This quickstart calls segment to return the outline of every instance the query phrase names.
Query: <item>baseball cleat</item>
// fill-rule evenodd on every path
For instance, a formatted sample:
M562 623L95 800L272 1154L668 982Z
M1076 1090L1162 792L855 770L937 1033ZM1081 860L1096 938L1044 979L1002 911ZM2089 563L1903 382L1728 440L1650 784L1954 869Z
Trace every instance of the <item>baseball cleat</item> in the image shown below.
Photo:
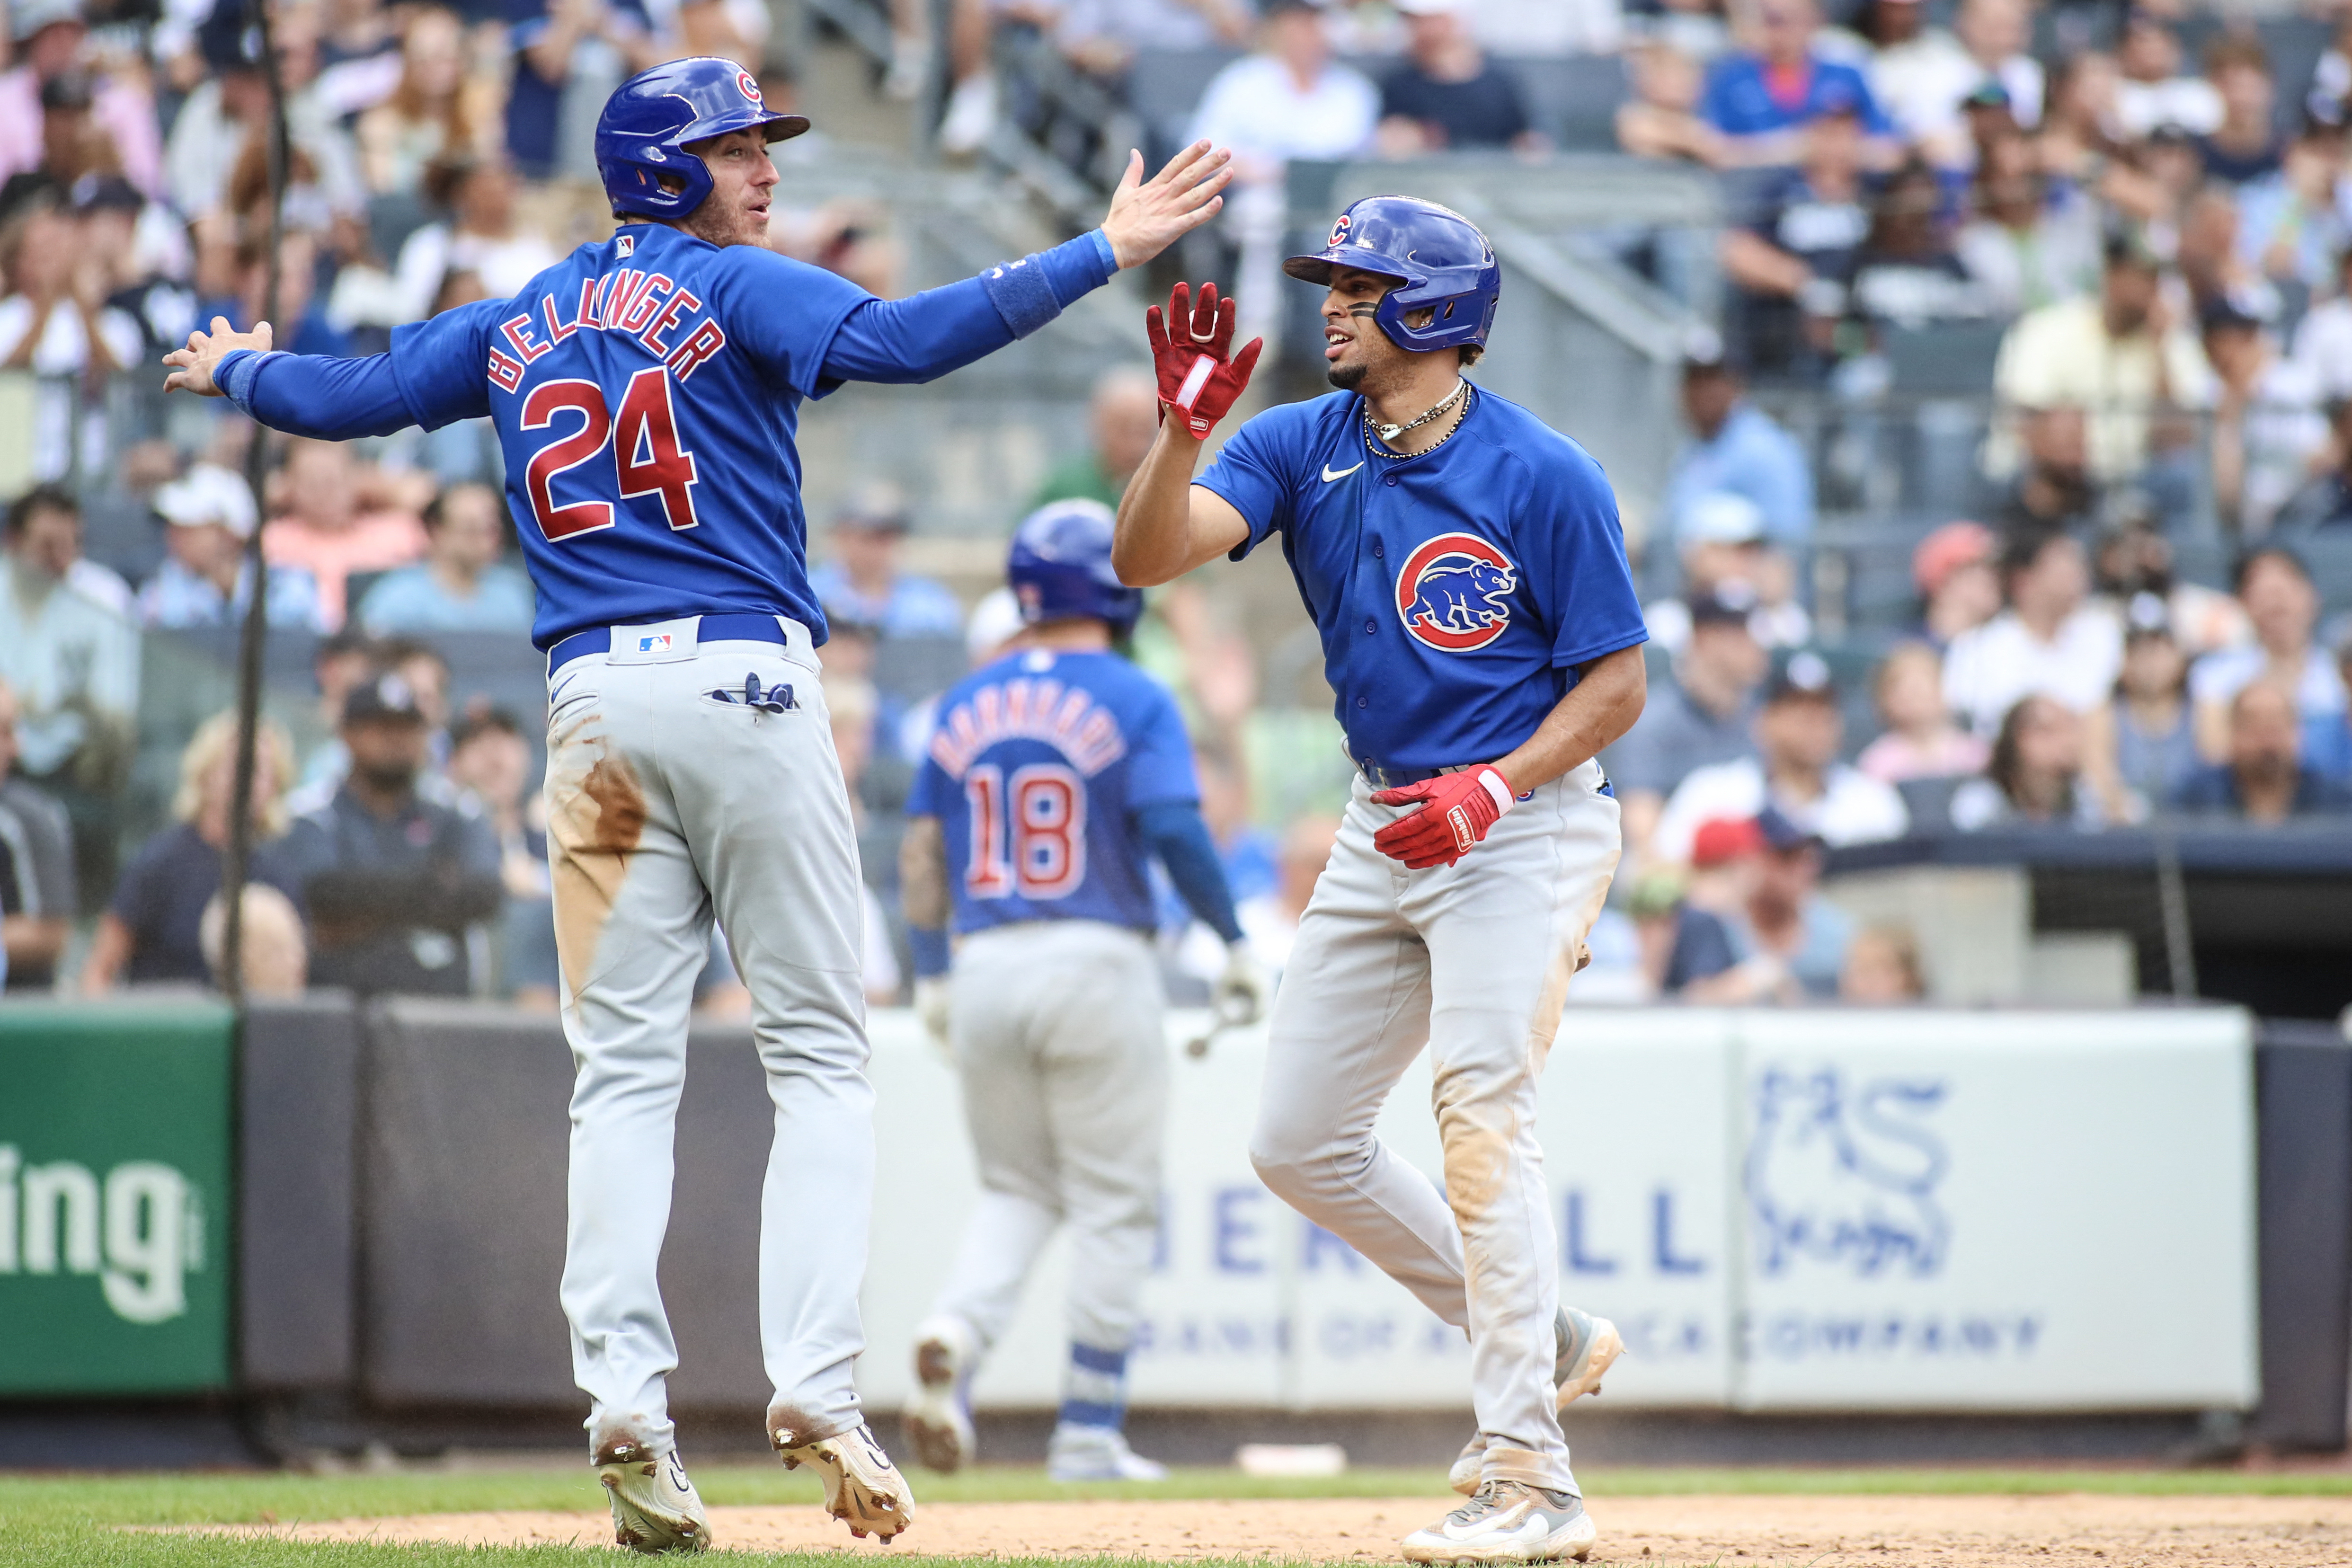
M1577 1494L1543 1489L1515 1481L1491 1480L1482 1484L1469 1500L1436 1522L1407 1536L1401 1546L1403 1557L1413 1563L1452 1564L1538 1563L1587 1559L1597 1540L1597 1530Z
M709 1549L711 1535L704 1506L675 1451L656 1457L636 1443L625 1439L607 1446L597 1456L598 1479L609 1494L616 1543L647 1554L675 1552L698 1552Z
M1156 1481L1167 1479L1167 1467L1136 1454L1118 1429L1065 1423L1057 1426L1048 1444L1048 1479L1061 1482L1118 1480L1132 1481Z
M959 1320L943 1317L929 1321L920 1332L914 1353L919 1391L902 1416L902 1429L919 1464L939 1472L953 1472L975 1458L976 1436L963 1393L975 1359L971 1333Z
M1563 1306L1555 1319L1555 1403L1560 1411L1582 1394L1599 1395L1602 1377L1623 1351L1622 1337L1612 1321ZM1454 1490L1466 1496L1475 1493L1480 1484L1486 1439L1484 1433L1475 1433L1449 1469L1449 1481Z
M803 1441L788 1427L772 1429L771 1441L787 1469L808 1464L824 1482L826 1511L847 1523L854 1537L865 1539L870 1532L887 1543L911 1525L914 1503L908 1487L868 1428L863 1422L858 1427L829 1437Z

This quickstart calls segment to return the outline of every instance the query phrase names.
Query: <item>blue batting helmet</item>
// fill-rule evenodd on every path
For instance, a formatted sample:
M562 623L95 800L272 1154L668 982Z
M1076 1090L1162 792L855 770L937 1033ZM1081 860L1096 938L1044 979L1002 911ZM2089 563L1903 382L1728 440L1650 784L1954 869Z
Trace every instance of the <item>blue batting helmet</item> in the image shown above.
M615 90L603 110L595 131L594 161L615 216L682 217L696 209L714 187L710 172L700 158L685 150L687 145L740 130L762 127L769 143L798 135L810 129L806 117L769 111L753 76L730 59L704 57L675 60L637 74ZM677 190L665 188L664 178L677 182Z
M1087 498L1050 503L1029 515L1014 531L1006 574L1026 624L1080 617L1103 620L1122 634L1133 628L1145 604L1142 591L1121 584L1110 562L1115 517L1109 507Z
M1435 203L1406 196L1385 195L1364 198L1351 204L1336 221L1324 250L1287 259L1284 270L1293 277L1328 287L1334 267L1349 267L1402 280L1378 304L1375 319L1390 340L1407 350L1424 351L1486 342L1500 293L1500 272L1493 249L1481 231L1468 219ZM1423 307L1434 309L1430 325L1416 329L1405 324L1404 316Z

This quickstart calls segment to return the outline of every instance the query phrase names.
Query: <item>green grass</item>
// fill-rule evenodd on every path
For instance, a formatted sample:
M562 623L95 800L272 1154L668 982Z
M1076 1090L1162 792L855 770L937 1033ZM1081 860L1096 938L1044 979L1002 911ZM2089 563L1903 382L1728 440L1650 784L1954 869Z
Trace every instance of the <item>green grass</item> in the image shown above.
M603 1497L586 1466L500 1469L414 1469L383 1475L154 1474L0 1477L0 1564L121 1565L133 1568L438 1568L442 1563L474 1568L615 1568L625 1560L608 1549L407 1547L306 1543L129 1531L121 1527L259 1522L496 1510L602 1511ZM1713 1493L1789 1494L2026 1494L2084 1491L2147 1495L2233 1494L2352 1496L2352 1474L2213 1470L1585 1469L1581 1478L1595 1497ZM1182 1498L1313 1496L1445 1496L1443 1474L1433 1469L1363 1469L1328 1479L1252 1479L1224 1469L1181 1469L1165 1483L1068 1486L1051 1482L1035 1469L990 1469L950 1478L915 1472L917 1494L925 1501L1024 1500L1076 1497ZM712 1505L816 1504L815 1481L764 1464L697 1465L697 1485ZM827 1563L839 1559L730 1556L728 1563ZM955 1559L919 1558L908 1568L961 1568ZM990 1560L986 1568L1022 1568L1011 1560ZM1088 1567L1054 1559L1054 1568ZM1738 1568L1767 1568L1751 1557Z

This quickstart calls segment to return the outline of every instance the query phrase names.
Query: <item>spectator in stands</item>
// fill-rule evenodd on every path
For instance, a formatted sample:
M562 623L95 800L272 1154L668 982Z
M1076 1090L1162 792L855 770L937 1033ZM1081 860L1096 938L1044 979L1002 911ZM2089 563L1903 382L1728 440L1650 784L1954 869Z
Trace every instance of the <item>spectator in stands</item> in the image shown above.
M2024 461L2000 506L1999 521L2011 533L2084 532L2094 526L2102 510L2103 490L2089 470L2089 415L2077 404L2017 409L2016 429Z
M2352 811L2352 788L2302 764L2301 730L2294 695L2279 684L2262 678L2242 686L2228 702L2225 760L2191 775L2173 799L2184 811L2225 812L2252 824L2275 825L2292 816Z
M300 759L297 794L313 806L326 802L348 769L350 755L336 734L346 698L355 686L379 674L375 643L356 626L349 626L322 639L313 651L312 670L318 691L317 725L328 737Z
M164 149L163 190L188 218L198 223L216 215L236 216L230 188L241 164L263 159L270 114L268 87L258 61L258 35L232 6L216 6L199 35L208 75L194 86L174 116ZM313 201L334 214L362 211L365 193L355 152L339 122L340 114L315 91L316 83L289 69L287 112L293 153L289 205ZM282 18L278 37L290 68L299 59Z
M2352 398L2352 244L2347 244L2336 256L2333 271L2334 295L2314 305L2298 325L2294 340L2294 355L2319 379L2324 395L2334 402ZM2352 455L2352 445L2345 449Z
M1092 499L1116 509L1132 476L1156 438L1159 425L1159 404L1156 382L1149 372L1122 365L1105 372L1095 383L1090 399L1090 448L1053 469L1031 503L1033 508L1063 499Z
M428 166L448 157L483 159L496 152L499 141L495 100L469 73L464 25L455 11L429 5L412 15L401 41L401 72L389 98L358 116L355 128L363 176L370 190L379 194L409 194L420 192Z
M2047 826L2095 831L2107 825L2110 814L2085 774L2084 725L2079 713L2053 696L2038 693L2022 696L2001 718L1984 777L1966 780L1951 798L1950 814L1953 826L1964 832L2020 826Z
M1861 751L1855 764L1864 775L1889 784L1973 774L1982 769L1989 752L1984 741L1954 723L1942 692L1942 659L1934 647L1925 643L1908 642L1896 646L1880 664L1872 680L1874 700L1885 730Z
M2332 779L2352 784L2352 712L2332 716L2305 716L2302 726L2302 758L2305 765ZM2336 652L2338 671L2348 690L2352 690L2352 630L2337 635Z
M836 615L874 627L882 637L961 637L964 620L961 605L948 590L929 579L904 573L899 567L900 552L910 521L905 495L887 482L874 482L856 490L835 515L830 537L832 556L810 573L811 586L830 618Z
M2126 515L2099 537L2094 559L2097 592L2091 602L2124 628L2160 614L2183 654L2191 659L2213 649L2252 641L2252 627L2240 602L2231 593L2175 577L2171 542L2146 515Z
M1860 69L1815 47L1820 21L1814 0L1759 0L1751 16L1752 47L1736 49L1717 60L1709 73L1700 112L1730 141L1734 162L1757 165L1797 163L1803 139L1796 134L1825 115L1852 116L1872 142L1870 156L1881 155L1895 132Z
M1450 151L1505 148L1529 153L1542 151L1548 140L1535 129L1517 78L1490 62L1471 35L1462 15L1463 0L1396 0L1407 26L1406 60L1381 82L1379 149L1389 157L1412 157Z
M2317 378L2306 364L2284 357L2263 322L2226 297L2211 302L2202 313L2203 349L2216 378L2216 393L2208 456L2215 507L2224 526L2246 538L2265 535L2283 507L2307 484L2323 463L2329 434Z
M1288 219L1285 171L1291 159L1339 159L1356 153L1370 143L1379 120L1380 92L1361 73L1334 61L1322 12L1307 0L1269 0L1263 13L1260 50L1221 69L1205 89L1190 134L1232 150L1234 175L1223 222L1241 251L1234 296L1242 314L1236 341L1256 335L1274 339L1270 328L1279 319L1281 291L1280 256Z
M2207 135L2220 127L2226 112L2221 96L2210 80L2181 74L2182 55L2178 39L2166 22L2151 11L2136 10L2127 17L2117 57L2120 75L2116 89L2115 110L2118 131L2127 139L2143 139L2161 126L2176 126L2194 135Z
M2098 298L2059 302L2023 315L2003 338L1995 369L1995 394L2011 411L2076 407L2087 410L2086 458L2089 476L2102 484L2139 476L2150 459L2154 420L2174 408L2200 408L2210 402L2210 373L2193 337L2173 322L2161 298L2159 265L2140 236L2125 233L2107 240ZM2014 433L1997 433L1989 465L1997 476L2014 470L2016 460Z
M165 523L166 559L137 594L140 622L148 628L175 630L241 625L252 586L245 547L258 522L250 490L243 477L214 464L200 463L156 492L152 506ZM324 629L316 583L307 569L278 565L268 570L265 616L271 626L316 632Z
M1836 323L1847 309L1847 287L1872 224L1863 173L1864 144L1861 120L1851 108L1835 108L1817 116L1794 138L1801 150L1801 165L1769 187L1746 225L1726 225L1721 239L1721 265L1732 289L1728 313L1738 358L1754 368L1816 377L1827 363Z
M2352 528L2352 394L2337 394L2326 406L2334 465L2307 483L2282 509L2276 520L2279 533L2293 536L2316 530Z
M17 0L8 8L16 67L0 77L0 179L42 166L49 158L44 130L44 92L54 82L81 75L87 31L80 0ZM138 72L109 70L93 80L83 76L78 94L84 99L91 129L102 141L119 172L147 195L161 194L161 129L155 104Z
M127 771L135 724L139 672L138 633L131 622L75 588L73 568L79 559L80 509L69 492L42 485L21 496L7 510L5 573L0 589L0 675L14 691L15 760L26 774L56 789L67 786L92 795L110 795Z
M1767 544L1761 511L1744 496L1719 491L1696 498L1675 519L1675 542L1683 570L1683 596L1652 601L1643 611L1652 640L1668 653L1680 653L1688 643L1691 627L1688 600L1709 597L1749 608L1749 632L1767 649L1800 646L1811 641L1811 619L1794 597L1794 565L1788 556Z
M1098 78L1112 82L1128 71L1139 50L1202 50L1246 43L1254 19L1252 9L1239 0L1069 0L1066 5L1037 6L1040 25L1051 26L1055 42L1071 62ZM954 124L959 101L971 102L966 78L960 74L942 121L941 143L950 152L976 150L984 135ZM988 7L1003 19L1017 21L1027 4L992 0ZM992 124L994 109L992 83L987 120ZM964 110L979 124L978 109Z
M97 997L125 982L205 981L210 972L200 938L203 914L220 891L230 826L238 728L234 712L215 715L200 727L180 758L178 787L172 801L173 824L149 839L125 868L107 908L99 915L90 949L78 979L83 996ZM278 842L288 825L285 796L292 777L292 747L282 727L265 720L257 736L250 807L253 832L247 878L299 900L300 885Z
M1947 653L1944 678L1946 702L1983 737L2000 731L2021 698L2034 694L2053 695L2076 716L2105 705L2121 664L2120 628L2087 602L2089 578L2083 547L2069 535L2023 532L2011 535L2001 554L2000 573L2007 607L1984 625L1955 637Z
M1961 520L1941 526L1929 533L1913 550L1912 576L1920 596L1920 634L1932 646L1948 650L1954 639L1989 622L2001 610L2002 595L1995 561L2000 545L1992 531L1977 522Z
M2321 294L2336 275L2344 255L2352 247L2352 214L2337 199L2345 187L2346 132L2344 126L2314 122L2286 145L2283 167L2277 173L2240 187L2238 193L2240 258L2273 282L2295 284L2312 295ZM2352 375L2352 366L2337 366L2337 377Z
M1799 651L1779 659L1754 726L1755 755L1696 768L1675 789L1651 839L1651 850L1661 861L1686 861L1697 825L1717 818L1753 819L1769 805L1803 831L1835 847L1900 837L1908 828L1908 813L1895 788L1839 760L1844 736L1838 693L1826 663L1811 651Z
M1710 1005L1748 1005L1794 1002L1802 995L1780 955L1759 947L1748 926L1748 908L1766 875L1767 845L1758 819L1723 817L1701 821L1693 835L1688 859L1688 882L1670 964L1685 973L1677 993L1685 1000ZM1723 938L1720 949L1713 942L1716 932L1699 919L1712 921Z
M519 188L514 165L501 155L472 156L460 152L436 160L425 172L422 182L429 202L450 214L448 220L421 226L403 244L395 270L402 301L411 311L401 319L419 319L427 315L445 277L452 271L472 272L491 298L511 297L560 257L542 235L520 224L516 204Z
M2246 256L2238 199L2231 188L2218 182L2207 182L2192 191L2182 203L2173 243L2173 260L2181 283L2186 287L2195 318L2201 323L2204 314L2224 304L2263 321L2278 317L2284 305L2276 287L2263 274L2256 260Z
M1845 960L1837 983L1837 999L1848 1005L1908 1005L1925 999L1926 988L1918 943L1909 925L1885 923L1868 925L1856 932L1847 946Z
M1689 875L1684 867L1657 867L1641 873L1627 896L1627 913L1634 922L1647 997L1687 997L1694 983L1709 980L1732 969L1737 962L1727 925L1716 912L1693 905L1687 896ZM1710 853L1719 847L1712 836L1706 846Z
M350 447L341 443L299 438L291 441L270 499L278 515L263 528L265 555L271 564L287 564L309 569L317 581L324 623L331 629L341 626L346 613L346 580L351 573L383 570L410 564L425 555L429 541L417 517L391 507L362 512L358 465Z
M6 681L0 681L0 953L5 953L5 983L9 989L47 988L79 910L72 828L62 806L41 789L13 773L18 760L18 697Z
M50 575L58 577L68 590L112 612L128 617L134 613L135 594L121 574L83 553L85 532L81 504L74 491L61 485L45 484L33 486L12 505L24 507L27 554L39 559Z
M1794 985L1796 1000L1834 998L1854 927L1850 917L1818 895L1823 841L1794 824L1780 811L1768 806L1755 820L1762 845L1758 874L1747 899L1731 922L1736 946L1749 955L1766 955L1779 961Z
M1664 501L1668 520L1677 523L1702 497L1723 492L1746 497L1759 510L1769 539L1782 549L1798 549L1809 542L1816 517L1811 471L1803 447L1767 414L1742 398L1742 380L1723 358L1720 343L1710 338L1693 346L1684 361L1680 403L1692 434L1674 457Z
M499 993L535 1011L553 1011L558 1005L560 982L554 933L543 797L531 784L532 750L514 716L499 708L467 713L452 732L448 772L451 780L478 809L499 845L500 876L507 901L499 919Z
M1621 799L1626 843L1638 848L1645 842L1665 800L1695 768L1752 756L1758 686L1767 672L1767 655L1751 633L1748 604L1733 604L1709 596L1689 602L1691 627L1688 645L1675 661L1671 677L1652 687L1643 711L1631 731L1610 747L1604 764Z
M2283 149L2274 120L2275 88L2269 58L2259 38L2225 33L2216 37L2205 51L2205 73L2221 107L2220 122L2196 141L2205 177L2237 188L2278 173L2283 163Z
M1927 25L1919 0L1878 0L1871 13L1877 48L1869 74L1874 91L1904 136L1939 168L1965 169L1974 161L1976 149L1961 108L1969 96L1989 81L2000 87L2017 125L2032 128L2040 120L2043 90L2042 68L2027 51L2030 31L2027 7L2019 0L1966 0L1957 14L1955 34Z
M1701 65L1688 54L1666 41L1657 40L1636 47L1628 57L1633 94L1615 112L1615 127L1620 149L1633 156L1683 161L1719 168L1729 161L1729 147L1724 137L1696 112L1705 79Z
M1463 0L1472 30L1484 48L1500 55L1557 57L1575 54L1607 55L1615 53L1622 44L1624 26L1620 0ZM1668 8L1706 4L1706 0L1667 0Z
M283 999L301 997L307 986L308 947L300 915L293 901L275 885L248 881L241 896L239 965L242 994L247 998ZM206 977L217 987L226 962L226 906L224 895L216 892L204 907L199 923L199 943Z
M656 63L661 53L646 7L638 0L510 0L504 12L515 63L506 102L505 142L515 164L534 180L570 174L593 178L590 129L611 90L626 78Z
M2186 686L2189 663L2174 637L2158 601L2149 598L2140 601L2126 632L2123 664L2107 719L2116 756L2115 774L2123 786L2148 801L2168 801L2201 766Z
M2346 685L2334 660L2314 639L2321 601L2305 564L2291 549L2273 544L2252 550L2240 559L2233 574L2233 588L2252 625L2256 640L2250 645L2220 649L2199 659L2190 670L2189 688L2194 706L2199 748L2209 760L2219 762L2230 753L2231 704L2241 690L2259 681L2267 681L2291 695L2297 713L2306 719L2343 715L2347 706Z
M389 572L370 588L355 613L363 629L374 636L426 636L454 632L529 634L535 608L527 575L501 561L509 525L500 496L485 484L462 484L440 491L421 516L428 542L425 561Z
M1942 182L1927 163L1914 158L1888 176L1874 204L1870 231L1856 256L1846 304L1845 318L1864 330L1842 334L1848 345L1837 352L1842 359L1879 347L1889 329L1915 330L1936 324L1979 319L1989 313L1984 298L1957 252L1941 215L1944 204Z
M313 931L312 977L319 984L343 986L363 993L390 991L462 996L471 989L467 930L498 914L503 894L499 845L483 819L422 799L416 786L428 757L428 723L406 681L386 674L355 686L345 703L341 733L351 758L351 771L328 804L295 822L285 854L300 881Z
M2013 132L1990 141L1976 171L1970 201L1976 215L1960 230L1955 247L1991 315L2009 317L2090 294L2097 286L2101 257L2097 212L2094 202L2069 186L2055 186L2044 171L2032 140Z
M109 278L105 267L84 251L79 227L56 193L42 193L24 203L0 231L0 269L6 277L8 293L0 301L0 370L26 371L44 379L35 394L32 438L33 472L43 480L61 477L73 467L77 404L95 401L110 378L137 364L143 340L135 321L106 304ZM82 426L86 457L102 449L106 421L101 408L90 412Z

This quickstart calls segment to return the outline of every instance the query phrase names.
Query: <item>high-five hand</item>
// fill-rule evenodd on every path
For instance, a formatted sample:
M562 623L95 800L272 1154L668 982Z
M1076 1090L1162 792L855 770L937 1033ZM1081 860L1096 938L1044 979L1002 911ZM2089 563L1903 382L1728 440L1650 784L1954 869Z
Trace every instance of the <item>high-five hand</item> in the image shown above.
M175 368L166 380L165 392L184 391L205 396L224 396L212 374L222 359L234 350L245 349L265 353L272 349L275 339L269 322L258 322L251 331L235 332L226 318L214 317L209 333L200 329L190 332L187 347L164 356L163 363Z
M1156 305L1147 310L1147 331L1154 358L1159 393L1164 409L1174 410L1192 434L1203 439L1245 390L1264 344L1255 339L1236 354L1230 350L1235 329L1235 303L1220 299L1214 283L1204 284L1195 306L1188 284L1174 285L1165 314Z
M1133 151L1102 226L1121 268L1131 267L1153 258L1182 235L1213 218L1222 208L1222 191L1232 178L1231 152L1202 140L1179 152L1157 175L1144 181L1142 153Z

